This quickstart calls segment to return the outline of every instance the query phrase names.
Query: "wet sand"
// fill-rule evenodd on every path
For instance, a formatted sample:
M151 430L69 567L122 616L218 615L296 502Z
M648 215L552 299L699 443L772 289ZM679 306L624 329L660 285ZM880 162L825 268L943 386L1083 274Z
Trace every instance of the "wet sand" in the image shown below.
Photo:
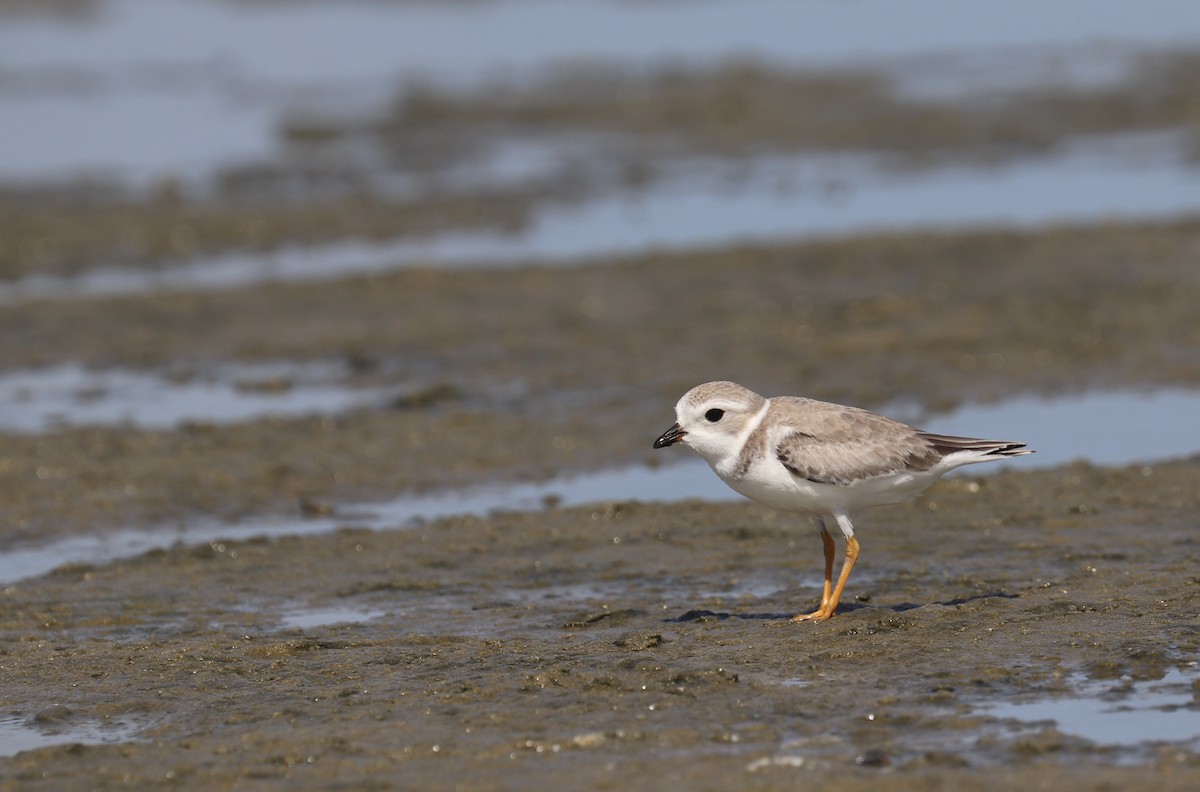
M6 589L3 606L6 711L50 731L93 722L139 725L139 740L113 745L47 747L5 760L5 788L166 783L226 788L281 781L315 787L527 788L532 783L658 789L666 781L711 788L1003 786L1013 783L1092 789L1131 784L1183 790L1200 778L1200 760L1187 749L1098 747L1043 724L1018 726L987 716L986 704L1072 693L1072 672L1099 680L1156 679L1200 650L1195 530L1197 461L1115 470L1076 467L948 480L917 504L865 513L859 524L864 550L842 614L827 623L794 625L785 617L812 605L819 592L819 544L810 526L750 505L609 503L587 508L448 520L403 530L181 547L99 567L78 565ZM325 608L383 613L364 623L287 629L281 621L292 610Z
M698 382L727 377L769 394L794 393L879 409L903 400L936 409L1019 394L1200 384L1200 328L1194 320L1200 289L1194 255L1200 232L1193 222L1042 231L899 235L652 256L602 266L466 272L411 271L317 284L271 284L239 291L19 304L0 312L0 354L14 366L40 366L70 359L86 365L143 368L231 360L347 361L354 381L396 390L377 407L330 417L265 419L238 425L193 423L176 432L99 426L7 438L0 456L0 490L11 518L7 542L47 539L108 525L175 523L201 513L233 518L261 511L295 511L299 501L390 498L398 492L464 486L484 480L529 479L644 460L659 461L647 445L669 422L677 396Z
M49 746L3 760L4 788L165 783L228 789L282 783L321 787L526 788L532 783L658 788L667 780L708 788L896 785L1189 788L1200 778L1200 760L1190 748L1098 746L1044 724L1019 726L988 717L987 704L1073 693L1079 679L1158 679L1197 655L1197 460L1115 469L1076 466L945 480L916 504L862 514L863 555L841 615L826 624L791 625L784 617L812 606L819 586L820 544L804 521L746 504L607 504L435 522L396 530L181 546L106 565L79 564L8 586L0 602L6 717L46 735L111 723L137 735L114 744ZM934 404L1109 384L1196 383L1194 228L1185 224L1002 234L901 237L661 257L604 268L461 273L414 272L321 285L278 285L240 293L25 304L5 313L5 340L13 358L67 348L88 363L357 355L364 377L427 383L390 406L336 417L193 426L174 432L98 427L7 438L2 457L10 548L119 525L186 524L189 519L322 510L411 490L529 478L623 463L672 461L648 447L690 381L728 373L772 392L802 392L872 405L899 394ZM358 623L287 627L289 615L326 610L380 615ZM1143 262L1138 279L1127 277L1129 259Z
M169 431L110 425L4 435L0 450L1 553L130 528L178 531L178 545L109 563L79 563L0 585L0 729L57 743L0 758L0 789L147 787L381 789L401 788L834 789L1196 789L1200 784L1197 741L1093 743L1044 722L1015 722L988 714L999 703L1079 698L1101 683L1115 708L1136 700L1138 685L1184 677L1182 712L1200 715L1199 457L1108 469L1081 464L951 477L913 504L856 514L863 551L839 616L827 623L794 625L786 617L813 607L820 588L820 543L805 520L742 503L604 503L428 521L371 531L352 525L356 506L407 494L678 460L686 451L651 452L681 392L704 379L734 378L764 393L795 393L874 408L917 403L929 411L1023 395L1200 385L1200 222L1189 220L1029 229L869 235L837 240L751 244L493 271L414 269L313 283L279 281L223 291L11 302L0 309L0 356L7 371L67 363L186 376L224 362L337 362L348 386L383 389L379 404L335 415L189 423ZM656 77L628 92L630 75L604 74L585 104L564 103L555 88L454 99L408 92L393 113L339 125L309 118L286 124L287 145L318 148L358 136L447 164L509 124L539 135L615 132L636 140L617 181L651 179L659 155L819 148L886 149L908 168L939 157L978 161L1049 149L1075 135L1185 128L1196 59L1186 54L1149 60L1125 82L1096 91L1045 90L993 106L904 101L874 72L794 78L748 68ZM113 259L147 271L174 267L194 255L481 227L520 227L534 210L601 189L577 172L508 190L435 193L414 202L377 196L364 173L279 173L264 165L225 173L204 202L169 182L144 195L88 184L2 191L0 273L5 279L76 274ZM347 527L331 534L189 542L190 524L344 515ZM307 179L337 188L304 202L279 199ZM785 104L828 112L774 112Z

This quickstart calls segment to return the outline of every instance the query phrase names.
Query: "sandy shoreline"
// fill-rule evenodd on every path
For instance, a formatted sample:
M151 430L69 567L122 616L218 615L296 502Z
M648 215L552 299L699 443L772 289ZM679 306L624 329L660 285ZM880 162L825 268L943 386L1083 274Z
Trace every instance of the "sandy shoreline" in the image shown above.
M22 304L0 312L0 353L14 366L34 367L69 360L91 366L153 371L169 364L275 360L344 362L353 380L399 394L375 407L330 417L271 418L233 425L193 423L178 431L98 427L9 436L0 455L0 488L13 526L4 541L46 540L102 526L154 525L204 514L235 518L261 512L294 513L301 501L351 502L499 480L531 479L658 458L648 449L679 395L696 382L728 377L767 393L796 393L878 409L901 400L934 409L1021 395L1200 383L1200 332L1193 318L1200 287L1193 255L1200 231L1190 222L1041 231L904 235L646 257L609 266L496 272L411 272L314 284L277 284L232 292Z
M916 504L863 515L863 557L843 614L825 625L789 625L782 617L812 605L820 552L810 527L745 504L611 504L439 521L404 530L185 545L103 565L78 564L7 587L0 608L9 721L48 735L116 723L136 736L112 745L46 747L3 760L5 786L165 781L229 788L286 782L326 787L403 784L511 789L587 776L641 789L670 778L711 788L873 783L925 789L930 783L1061 783L1098 789L1116 778L1156 788L1186 788L1200 773L1192 748L1105 747L1041 726L990 719L989 704L1074 694L1101 679L1118 687L1193 671L1200 633L1196 614L1196 460L1114 469L1073 466L944 481ZM18 527L5 541L18 544L162 520L299 512L301 500L334 508L363 497L655 460L648 443L668 418L680 380L732 359L736 376L793 391L819 381L823 396L870 404L892 391L933 402L1108 385L1122 369L1142 383L1196 383L1191 225L1179 226L889 239L639 262L603 269L493 273L420 273L238 294L27 305L5 316L9 349L66 348L94 364L226 356L349 355L390 362L419 347L438 396L329 419L268 420L171 432L105 428L6 438L2 482ZM962 281L925 275L983 250L999 262ZM288 628L289 615L341 613L352 622ZM1123 263L1135 254L1159 277L1128 281ZM488 382L524 379L519 398L494 396ZM89 355L89 339L111 321L105 355ZM427 305L455 305L474 320L456 324ZM692 306L719 319L720 334L696 321ZM784 350L797 351L793 368L777 365ZM728 290L734 258L741 288ZM799 344L797 323L815 330Z
M808 523L745 503L642 503L624 495L578 507L549 497L529 509L363 528L352 512L366 504L487 484L539 482L574 473L667 464L683 455L650 450L685 389L711 379L735 379L765 394L799 394L872 408L914 404L925 414L1031 396L1200 387L1200 220L1186 218L997 230L865 234L846 238L701 247L600 261L453 271L416 267L314 281L252 282L236 288L47 300L15 298L0 308L0 355L6 375L67 364L189 383L220 366L311 365L339 373L324 385L380 394L373 402L334 414L188 422L167 430L116 424L0 434L1 553L160 525L178 533L178 543L115 560L80 559L0 588L0 748L0 790L169 786L200 789L797 789L1198 789L1200 749L1188 720L1200 717L1199 456L1109 468L1080 463L949 478L913 504L855 514L863 551L837 619L795 626L785 617L813 607L820 585L820 544ZM138 191L97 184L0 186L0 277L68 278L105 264L157 272L222 255L480 229L520 229L546 210L600 194L630 195L694 156L882 150L897 169L1021 160L1096 135L1193 136L1196 57L1185 51L1140 59L1125 78L1097 85L1051 85L974 101L907 98L881 73L793 74L735 66L692 73L598 74L587 102L570 82L469 96L403 94L376 116L338 120L296 116L280 121L277 158L209 174L204 200L172 181ZM620 141L576 154L522 183L462 187L498 142L538 147L576 134ZM1086 739L1053 717L1004 716L1000 706L1068 702L1100 708L1093 719L1135 718L1109 739ZM323 531L251 539L238 530L262 520L329 520ZM415 199L375 191L390 178L415 176L434 186ZM306 386L287 373L233 386L268 395ZM187 534L198 523L230 527L230 536ZM1184 722L1184 740L1160 739L1162 726Z
M988 784L1034 778L1099 789L1117 777L1163 789L1200 777L1195 755L1187 750L1097 746L1044 725L1001 722L987 715L988 704L1073 695L1083 680L1110 680L1114 689L1183 669L1200 646L1194 566L1197 462L1118 470L1075 467L942 482L918 504L864 513L860 570L841 615L825 624L793 625L784 620L819 594L819 545L809 526L751 505L613 503L596 507L445 520L398 532L349 530L328 536L230 542L162 551L101 566L78 565L8 588L3 601L7 713L62 731L90 723L136 724L139 738L122 744L45 748L5 760L9 788L92 780L102 786L176 779L231 789L260 780L331 786L367 784L516 789L536 778L558 784L583 775L641 789L672 778L714 788L883 782L897 789L961 783L986 767ZM298 609L375 614L365 622L286 628L283 616Z

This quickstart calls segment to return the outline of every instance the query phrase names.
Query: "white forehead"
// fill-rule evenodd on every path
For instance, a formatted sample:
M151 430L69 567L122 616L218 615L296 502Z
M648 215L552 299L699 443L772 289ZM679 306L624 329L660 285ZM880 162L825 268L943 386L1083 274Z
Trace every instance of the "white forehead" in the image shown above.
M676 405L677 414L707 406L750 407L762 401L762 396L736 383L728 381L715 381L699 385L686 392Z

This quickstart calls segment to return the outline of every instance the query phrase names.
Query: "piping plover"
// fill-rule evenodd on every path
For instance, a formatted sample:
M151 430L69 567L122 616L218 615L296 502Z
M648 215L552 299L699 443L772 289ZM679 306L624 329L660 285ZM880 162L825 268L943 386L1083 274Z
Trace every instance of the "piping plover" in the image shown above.
M824 550L824 587L819 609L791 620L825 620L833 616L860 550L848 512L857 508L901 502L917 496L946 472L964 465L1033 453L1022 443L930 434L862 409L798 397L765 398L734 382L718 381L699 385L687 392L675 406L677 422L653 442L656 449L682 442L700 455L729 487L754 501L774 509L812 514L818 526ZM832 583L835 544L825 525L824 515L832 516L846 539L846 556L835 587Z

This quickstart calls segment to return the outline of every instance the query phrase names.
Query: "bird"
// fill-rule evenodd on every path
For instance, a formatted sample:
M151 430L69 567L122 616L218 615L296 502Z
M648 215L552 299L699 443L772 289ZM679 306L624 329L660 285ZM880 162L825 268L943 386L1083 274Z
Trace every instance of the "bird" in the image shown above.
M810 514L818 528L824 551L824 586L818 609L791 617L792 622L824 621L834 616L860 550L850 513L854 509L904 502L920 494L947 472L962 466L1034 453L1023 443L929 433L860 408L795 396L765 397L731 381L715 381L699 385L687 391L675 406L676 422L652 443L655 450L682 443L703 458L723 482L740 494L773 510ZM832 516L846 544L843 565L835 585L832 578L836 547L824 518Z

